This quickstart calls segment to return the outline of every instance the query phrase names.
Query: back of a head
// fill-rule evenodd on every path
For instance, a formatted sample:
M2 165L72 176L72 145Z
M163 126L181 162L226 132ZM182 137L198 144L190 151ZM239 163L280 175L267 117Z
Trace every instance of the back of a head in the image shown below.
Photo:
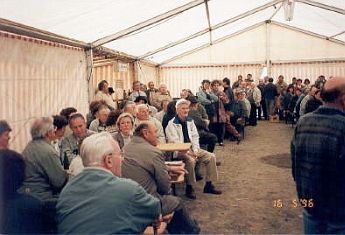
M333 78L325 82L325 85L322 87L320 95L323 101L327 103L334 103L338 102L339 98L343 95L345 94L345 77L336 77L338 78Z
M8 122L4 120L0 120L0 135L7 131L12 131L12 130L8 123L6 123Z
M118 151L120 151L120 149L116 141L114 141L113 137L107 132L103 132L95 134L94 134L84 139L80 149L80 155L82 159L83 165L86 167L94 166L98 166L102 163L103 157L113 152L114 143Z
M175 115L176 113L176 102L178 101L174 100L170 102L169 103L167 107L167 112L165 112L169 115Z
M1 182L0 187L0 191L2 200L6 200L11 198L16 195L17 190L22 184L25 178L25 162L22 156L18 153L12 150L5 149L0 151L0 176L1 174L0 180Z
M61 129L66 126L68 125L68 121L64 116L60 115L54 115L53 118L53 124L57 129Z
M34 139L40 139L45 138L49 131L54 130L53 119L49 117L40 117L42 118L37 118L33 123L31 127L30 132L33 140Z
M65 116L66 120L67 118L67 121L72 113L76 113L77 111L77 109L73 107L68 107L66 108L65 108L60 111L60 115Z
M274 79L273 81L273 78L269 77L271 78L268 79L269 83L273 83Z
M230 79L226 77L223 79L223 83L224 83L229 86L230 86Z

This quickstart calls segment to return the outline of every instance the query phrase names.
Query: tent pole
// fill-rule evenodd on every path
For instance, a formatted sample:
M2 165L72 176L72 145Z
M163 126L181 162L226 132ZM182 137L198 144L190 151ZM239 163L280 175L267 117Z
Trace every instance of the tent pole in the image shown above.
M210 40L210 44L211 46L213 42L212 41L212 29L210 19L210 15L209 11L208 0L205 0L205 5L207 18L208 24L209 34Z
M211 29L207 28L196 33L174 42L168 44L152 51L150 51L140 56L139 55L139 59L145 58L175 46L185 42L202 35L207 33L211 30L211 31L227 25L234 22L251 15L264 10L277 4L282 2L284 0L274 0L266 4L253 9L236 16L217 24L211 27ZM215 43L214 41L213 44Z
M86 50L87 68L87 74L88 92L88 100L90 104L92 102L94 98L95 92L94 92L95 90L93 86L93 65L94 67L93 60L93 51L90 47L90 49Z
M330 38L334 38L345 33L345 31L343 31L334 35L330 36Z
M260 22L258 23L243 29L231 34L218 39L213 42L213 44L216 44L221 42L225 40L233 37L255 28L258 27L264 23L265 22ZM205 43L207 44L201 45L201 46L183 53L181 54L166 60L160 63L159 66L166 64L172 61L180 58L193 53L197 51L201 50L208 47L209 45L209 43Z
M277 25L281 27L289 29L306 34L312 36L322 39L324 39L341 45L345 45L345 42L332 38L322 35L312 32L302 29L282 23L276 21L272 21L271 20L272 24Z
M313 7L317 7L325 10L336 12L340 14L341 14L345 15L345 9L339 8L332 6L324 4L310 0L296 0L296 2L298 2L313 6Z
M266 61L267 75L270 76L271 76L271 72L270 59L270 55L271 39L271 29L270 25L271 21L267 20L265 25L266 31Z
M116 33L99 39L93 42L92 43L92 47L97 47L115 40L130 34L134 32L149 26L157 23L161 21L169 18L176 15L193 8L204 3L204 0L195 0L193 1L181 6L174 9L152 18L137 24L133 26L126 29L120 31Z

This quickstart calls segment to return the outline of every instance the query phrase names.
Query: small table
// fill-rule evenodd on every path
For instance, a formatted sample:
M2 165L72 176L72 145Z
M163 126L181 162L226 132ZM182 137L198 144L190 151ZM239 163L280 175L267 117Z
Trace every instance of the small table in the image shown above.
M162 151L166 152L183 151L188 151L191 147L191 143L166 143L162 144L156 145L158 146L156 147Z

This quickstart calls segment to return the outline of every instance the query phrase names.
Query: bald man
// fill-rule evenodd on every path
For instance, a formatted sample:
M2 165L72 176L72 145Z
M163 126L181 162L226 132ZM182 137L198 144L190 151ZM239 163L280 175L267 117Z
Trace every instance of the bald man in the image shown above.
M321 97L325 103L315 111L307 114L300 118L295 130L291 145L292 169L293 177L296 183L299 200L293 200L294 206L304 208L304 226L305 234L316 234L345 233L345 77L341 78L334 78L326 82L321 91Z

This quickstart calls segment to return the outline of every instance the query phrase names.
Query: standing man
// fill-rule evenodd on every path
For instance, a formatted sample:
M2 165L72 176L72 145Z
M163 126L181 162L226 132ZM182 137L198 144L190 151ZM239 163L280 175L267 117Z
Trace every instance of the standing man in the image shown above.
M268 118L266 106L265 98L263 94L265 86L265 84L264 79L259 79L259 84L257 86L261 93L261 97L260 106L258 108L258 120L262 120L262 114L264 118L265 119L267 120Z
M222 192L216 189L212 182L217 180L218 176L215 155L207 151L200 149L198 132L193 120L188 116L189 110L190 102L184 99L179 99L176 104L176 110L177 114L174 118L170 120L165 130L168 142L173 143L191 143L192 145L190 150L185 154L181 155L181 157L185 162L188 173L186 179L186 196L192 199L197 199L194 190L194 186L196 182L195 168L195 164L198 162L204 165L206 169L206 183L204 187L204 193L217 194L221 194Z
M61 234L134 234L143 233L146 227L154 222L159 218L161 209L159 200L150 195L137 183L131 180L121 178L121 166L122 158L120 149L117 143L108 132L102 132L89 136L82 142L80 154L85 167L83 171L73 178L64 189L60 196L56 207L57 211L58 233Z
M269 78L268 80L268 84L264 87L263 97L265 98L266 104L266 109L268 113L269 117L270 116L274 114L274 107L276 98L279 94L277 90L276 84L275 86L273 83L273 78ZM267 119L265 120L268 120L268 116Z
M292 170L292 174L296 184L298 196L302 207L304 207L304 224L305 234L330 234L332 233L345 234L345 172L344 174L345 165L345 78L335 78L326 82L321 92L321 96L325 104L312 113L307 114L301 117L296 127L294 135L291 144Z

